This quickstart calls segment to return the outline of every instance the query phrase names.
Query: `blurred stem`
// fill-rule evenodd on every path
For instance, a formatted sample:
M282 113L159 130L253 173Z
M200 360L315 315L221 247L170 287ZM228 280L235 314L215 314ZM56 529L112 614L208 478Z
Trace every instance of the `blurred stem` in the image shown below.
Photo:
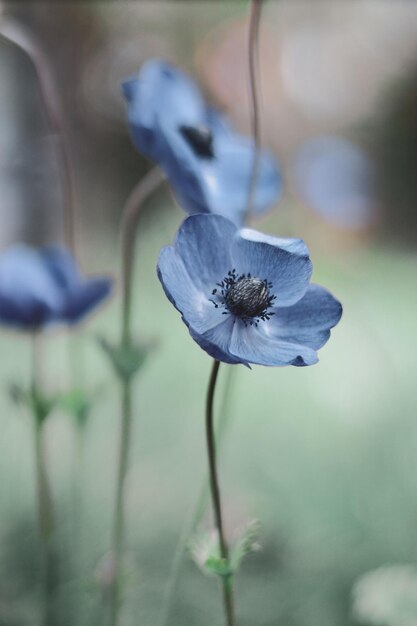
M209 486L208 477L204 475L204 479L200 487L195 504L191 507L176 545L172 562L163 596L160 622L160 626L169 626L170 613L173 600L176 589L177 580L187 543L193 531L198 525L204 513L206 507L209 494ZM237 368L229 365L226 369L226 378L223 391L221 404L220 415L216 430L216 437L218 448L223 440L229 422L228 418L230 411L230 405Z
M131 346L131 321L132 299L132 283L135 254L136 230L141 210L145 202L148 198L157 188L163 180L163 175L159 167L154 167L139 182L130 195L125 205L122 216L121 232L122 244L122 287L123 291L122 312L122 334L121 341L122 345Z
M136 231L139 217L145 202L157 188L163 180L163 175L159 168L155 167L145 175L131 193L126 203L122 216L121 232L122 246L122 290L121 348L127 351L133 347L132 342L131 322L132 308L132 285L135 254ZM121 391L121 428L119 445L118 468L114 514L112 555L113 559L113 582L110 595L110 626L117 626L119 617L119 611L121 604L121 566L124 547L125 526L123 493L128 466L129 446L131 435L132 409L131 376L120 377Z
M249 79L250 95L250 117L251 131L254 142L254 151L253 162L248 191L247 204L245 214L247 219L249 218L254 204L257 180L259 171L260 159L260 123L259 100L259 90L257 80L259 72L259 29L262 5L262 0L251 0L251 9L249 29L248 54Z
M56 557L53 550L53 536L55 527L51 493L46 466L43 426L48 413L42 407L40 385L40 336L34 335L32 342L32 377L31 394L33 402L34 432L35 462L36 468L37 490L39 525L42 554L43 586L44 598L44 613L43 622L44 626L58 626L54 614L54 592L56 584Z
M113 533L113 583L111 591L111 615L110 622L111 626L117 626L120 606L121 579L120 575L122 555L124 548L124 525L125 527L123 494L128 465L129 442L131 433L132 411L131 385L129 380L121 383L122 389L122 419L120 441L118 474L116 492L115 515Z
M214 359L210 377L206 401L206 436L209 467L210 486L214 515L215 523L218 533L220 552L221 557L227 564L229 559L229 552L224 533L220 495L216 464L216 455L213 422L213 409L214 397L220 362ZM233 588L233 578L230 573L229 575L222 576L224 608L227 626L236 626L234 611Z
M74 254L75 248L75 198L73 172L71 164L70 153L65 131L64 116L60 107L51 67L48 59L39 45L32 33L18 23L10 19L0 21L0 35L20 48L30 60L35 70L38 81L40 93L50 131L57 139L59 167L65 201L63 218L64 226L64 234L67 245Z

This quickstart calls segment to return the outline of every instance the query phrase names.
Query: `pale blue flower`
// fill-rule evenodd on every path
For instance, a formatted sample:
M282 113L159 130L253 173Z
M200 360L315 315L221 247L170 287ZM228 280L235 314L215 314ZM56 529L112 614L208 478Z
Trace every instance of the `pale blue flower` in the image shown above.
M215 359L229 363L310 366L318 361L317 350L323 346L329 338L331 329L340 319L342 312L341 304L323 287L309 283L312 267L307 247L302 240L271 237L250 229L239 230L228 220L219 215L199 215L188 217L180 228L174 245L162 249L158 263L158 274L166 294L180 313L192 336L199 345Z
M109 295L113 281L107 276L83 278L71 254L64 247L54 246L35 249L25 245L15 245L0 255L0 323L5 325L30 331L36 331L50 324L61 323L72 325L78 322L91 312Z
M235 132L225 117L206 104L198 87L185 73L167 62L157 59L152 59L145 63L137 77L127 80L123 85L123 90L128 103L128 120L133 141L138 150L159 164L164 171L182 207L189 213L214 213L223 215L239 225L244 221L255 150L254 141ZM281 177L272 156L265 151L261 152L253 206L253 214L262 214L276 203L281 193L282 186Z

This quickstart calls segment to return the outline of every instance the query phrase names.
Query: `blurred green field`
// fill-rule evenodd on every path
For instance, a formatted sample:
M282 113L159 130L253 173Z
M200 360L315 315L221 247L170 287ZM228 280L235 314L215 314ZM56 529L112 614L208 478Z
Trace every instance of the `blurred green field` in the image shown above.
M352 623L349 592L358 574L386 563L417 562L417 426L415 403L417 281L415 255L380 247L325 257L313 249L314 282L322 283L342 301L345 314L327 346L322 349L320 364L310 368L238 368L219 467L227 527L231 530L256 517L262 521L261 551L246 559L236 581L239 626L346 626ZM182 214L168 205L146 213L138 242L135 315L135 328L140 339L156 339L157 345L135 383L135 419L130 468L125 496L129 547L123 625L159 626L162 598L178 537L195 503L207 469L204 442L204 399L211 359L192 341L177 312L165 298L154 270L160 246L171 241ZM94 571L109 549L119 422L119 393L108 363L94 340L99 333L118 338L119 304L117 298L87 326L79 342L77 375L95 396L94 408L86 429L83 450L79 448L76 427L68 416L56 411L47 423L48 459L59 523L57 540L61 553L63 577L59 598L63 625L98 626L105 623L105 608ZM29 380L29 341L5 331L1 336L0 378L5 392L1 395L0 482L0 625L5 626L34 626L39 605L36 501L31 419L24 410L15 407L6 392L8 382ZM219 582L204 577L189 558L184 555L168 626L209 626L222 623ZM44 379L49 390L65 389L69 382L68 339L64 333L51 333L45 348ZM94 270L95 250L86 253ZM96 255L112 257L112 242L107 252ZM227 365L220 369L223 380Z

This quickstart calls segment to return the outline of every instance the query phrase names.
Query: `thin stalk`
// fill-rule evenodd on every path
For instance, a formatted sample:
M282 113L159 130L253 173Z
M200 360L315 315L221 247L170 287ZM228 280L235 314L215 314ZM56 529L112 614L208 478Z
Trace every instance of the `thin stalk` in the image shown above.
M229 557L229 552L224 533L220 494L216 464L216 454L214 437L213 418L213 410L214 396L220 362L214 359L210 377L206 401L206 437L209 467L210 489L211 493L215 523L218 533L220 552L221 557L227 564ZM223 587L223 600L227 626L236 626L234 609L233 590L233 578L231 574L222 577Z
M250 97L250 117L251 131L254 141L254 154L251 175L249 183L246 209L245 214L247 220L253 208L260 162L260 123L259 100L259 88L257 79L259 74L259 29L262 5L262 0L252 0L249 29L248 52L248 57Z
M64 234L67 246L74 254L75 248L75 201L74 180L69 147L67 141L64 119L54 82L52 69L46 56L34 37L29 31L13 20L9 19L2 21L0 25L0 35L17 46L26 54L33 66L38 80L40 95L51 134L55 136L58 141L57 146L57 151L65 205L63 214Z
M45 418L36 407L36 400L40 395L40 387L39 376L40 368L39 337L34 337L32 348L32 397L34 401L33 415L34 419L34 433L35 467L36 472L39 527L42 555L42 568L44 603L44 609L43 622L44 626L58 626L54 614L54 596L56 584L56 559L52 545L55 526L51 492L47 473L43 432L43 426Z
M205 511L209 494L209 486L208 477L204 476L202 483L199 488L197 497L195 502L190 509L175 547L174 554L163 596L159 626L168 626L171 608L176 589L178 576L186 546L194 530L198 525ZM217 448L223 440L228 422L229 411L236 369L233 365L226 368L226 380L224 386L216 433Z
M123 210L121 228L122 250L122 287L123 291L122 298L122 334L121 341L122 345L131 346L131 322L132 300L132 284L137 224L141 210L146 200L157 188L163 180L163 175L161 170L157 166L148 172L139 182L130 195Z
M125 527L123 494L128 465L132 420L132 379L129 375L120 379L121 389L121 424L118 459L118 468L114 514L112 544L113 572L113 580L110 592L110 626L117 626L119 619L119 614L121 603L121 567L124 548ZM133 347L132 342L131 322L132 310L132 289L137 223L142 209L146 200L157 188L163 180L163 176L159 168L155 167L145 175L131 193L126 203L122 216L121 232L122 252L122 308L121 331L121 349L129 350Z
M125 524L123 494L128 465L129 442L131 433L132 411L131 386L129 381L121 382L122 390L122 418L119 453L119 462L116 492L115 515L113 533L113 584L111 590L111 613L110 622L111 626L116 626L118 622L119 612L121 603L120 599L121 593L121 579L120 575L122 555L124 550Z

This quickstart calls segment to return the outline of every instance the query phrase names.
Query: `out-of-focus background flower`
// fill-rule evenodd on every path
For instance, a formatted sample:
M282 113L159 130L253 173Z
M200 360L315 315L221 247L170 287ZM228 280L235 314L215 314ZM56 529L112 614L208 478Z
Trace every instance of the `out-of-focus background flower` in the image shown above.
M264 5L260 37L261 143L276 155L284 178L284 198L257 227L272 233L305 238L311 250L315 282L324 284L343 302L345 313L316 367L301 369L239 368L229 405L230 421L220 460L227 526L231 531L255 516L262 520L261 550L245 560L237 581L237 601L240 626L346 626L364 618L363 611L351 612L351 588L368 570L399 563L415 565L417 558L417 426L415 403L417 280L417 6L413 2L269 1ZM17 21L39 41L51 65L64 112L76 183L76 247L81 264L89 273L118 268L118 226L124 200L150 165L135 152L128 135L120 83L147 59L158 55L178 64L199 79L210 101L225 109L241 132L249 132L247 53L247 2L176 1L92 2L3 2L0 19ZM203 424L203 398L210 364L166 300L154 272L160 247L170 242L184 215L164 186L147 205L139 230L134 327L143 339L155 338L158 346L136 380L134 438L126 492L129 559L132 571L125 586L124 623L161 626L159 612L175 547L206 472ZM106 576L103 560L110 543L119 411L117 385L93 338L96 333L116 335L120 309L116 299L83 333L76 371L95 399L80 458L75 426L59 411L47 422L48 461L59 518L58 538L67 573L58 593L63 625L103 624L102 589ZM48 132L33 66L17 47L0 41L0 242L3 248L17 240L43 245L63 238L63 199L53 137ZM37 624L38 603L34 477L29 418L5 394L8 382L29 380L28 347L16 334L2 332L0 474L0 625L25 626ZM169 626L210 625L221 621L216 582L204 579L193 562L184 557L170 614ZM65 389L68 382L67 335L52 334L46 346L45 381L50 390ZM375 593L377 623L386 624Z

